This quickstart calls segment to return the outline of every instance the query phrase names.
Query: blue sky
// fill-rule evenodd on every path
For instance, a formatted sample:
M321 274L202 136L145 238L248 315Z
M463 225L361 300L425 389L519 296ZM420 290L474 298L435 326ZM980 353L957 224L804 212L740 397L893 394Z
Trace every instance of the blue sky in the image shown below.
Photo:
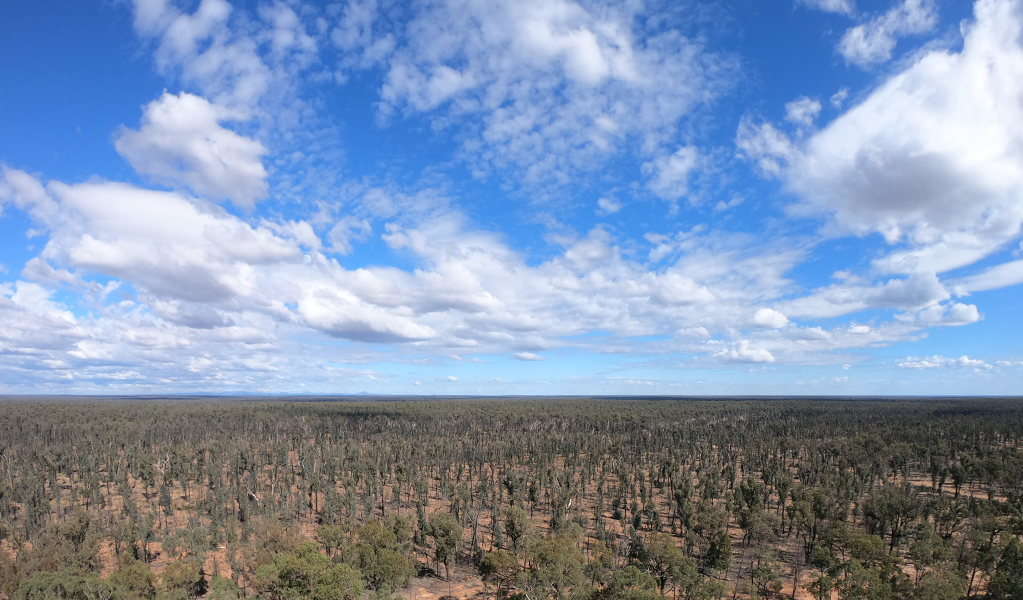
M420 2L344 1L113 0L93 3L57 1L0 4L0 393L757 394L1020 394L1023 369L1019 304L1023 279L1023 1L859 0L614 2L437 0Z

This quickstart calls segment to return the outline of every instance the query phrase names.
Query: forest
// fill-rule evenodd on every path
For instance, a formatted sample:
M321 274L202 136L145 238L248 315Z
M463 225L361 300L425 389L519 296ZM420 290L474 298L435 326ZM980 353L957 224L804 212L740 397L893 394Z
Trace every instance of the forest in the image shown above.
M0 598L7 599L409 599L746 600L1023 599L1023 401L1016 399L442 399L7 399L0 400Z

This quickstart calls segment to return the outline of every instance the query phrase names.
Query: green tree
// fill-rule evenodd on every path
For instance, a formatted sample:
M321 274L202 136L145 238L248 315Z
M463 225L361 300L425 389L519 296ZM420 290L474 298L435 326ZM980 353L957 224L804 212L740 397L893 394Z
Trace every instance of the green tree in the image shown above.
M915 587L913 595L914 600L959 600L965 596L966 580L953 572L927 572L919 581Z
M13 596L15 600L50 600L54 599L69 600L90 600L90 592L96 585L95 577L70 569L65 568L55 572L45 571L38 571L20 584Z
M400 543L395 533L385 527L379 520L373 519L356 531L357 543L353 545L348 553L347 562L360 571L370 588L376 590L386 588L392 590L403 587L415 574L415 565L413 560L402 553Z
M703 558L703 564L705 568L723 571L727 570L730 564L732 553L732 546L731 541L726 529L719 529L712 538L709 546Z
M840 600L895 600L898 596L879 568L866 567L857 560L853 559L846 566L847 572L838 587Z
M430 535L434 538L435 550L435 558L438 563L444 564L446 579L450 581L450 563L457 555L461 546L463 529L452 513L439 513L430 523Z
M205 594L207 590L207 584L203 567L197 560L177 560L168 564L161 574L161 584L165 591L171 593L180 592L190 599L195 599Z
M534 531L533 525L528 513L520 507L514 506L506 508L503 514L504 518L504 532L510 542L513 553L518 554L525 548L527 540L530 538Z
M590 558L585 568L586 574L592 585L603 585L608 583L613 572L614 566L614 551L604 542L598 541L591 546Z
M950 552L949 543L939 536L932 525L926 521L917 528L910 546L907 557L914 565L916 574L915 583L919 584L926 572L946 560Z
M484 554L477 570L485 583L493 583L496 588L496 597L500 600L510 588L519 570L517 561L514 556L503 550L498 549Z
M538 590L550 597L561 599L568 590L583 583L585 579L583 570L584 558L572 535L556 534L535 541L529 549L529 580L534 589Z
M863 512L868 528L875 532L883 534L887 533L889 537L889 555L897 547L913 519L919 514L922 508L921 502L915 489L907 483L903 485L888 484L877 489L863 502Z
M646 547L646 563L648 572L657 580L659 593L664 594L665 588L669 583L673 586L680 585L685 589L694 585L697 579L697 574L695 561L685 555L677 545L673 537L667 534L657 533L652 536Z
M816 600L830 600L832 591L835 586L835 580L830 576L824 573L815 573L809 583L804 586Z
M156 579L148 564L142 561L133 560L122 564L108 577L109 582L117 588L119 597L126 599L133 598L150 600L155 597L156 593L155 583Z
M346 521L340 525L325 525L320 528L317 533L317 537L321 545L329 557L336 557L339 553L344 556L343 550L348 540L348 535L350 530Z
M988 587L988 597L992 600L1023 600L1023 552L1017 539L1013 537L1005 547L998 561Z
M209 596L210 600L238 600L241 596L237 585L230 579L219 575L215 575L210 583L209 590Z
M629 565L623 569L614 572L608 586L600 595L604 598L619 600L655 600L661 596L657 592L658 583L651 575L643 572L633 565Z
M332 564L331 560L319 552L314 542L301 543L294 551L276 555L271 563L257 568L256 588L270 600L294 600L309 598L316 600L353 600L360 597L365 587L360 572L346 564Z

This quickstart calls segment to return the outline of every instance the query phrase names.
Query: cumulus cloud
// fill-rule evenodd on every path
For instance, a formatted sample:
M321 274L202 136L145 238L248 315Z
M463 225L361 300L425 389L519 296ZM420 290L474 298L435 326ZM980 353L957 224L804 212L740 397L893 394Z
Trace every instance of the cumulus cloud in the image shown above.
M745 117L740 121L736 137L736 145L742 155L751 160L755 161L762 173L771 176L780 176L787 165L797 157L797 149L789 137L770 123L755 123L750 117Z
M718 360L724 362L751 363L770 363L775 361L775 357L767 349L761 348L752 348L748 340L744 340L730 348L722 350L712 356Z
M786 120L802 128L807 128L813 125L814 122L821 110L822 106L819 101L804 96L786 104Z
M158 69L168 74L177 74L187 83L198 87L217 104L233 108L252 107L258 104L263 96L272 90L272 83L282 84L281 76L260 54L259 45L262 40L250 36L251 28L229 27L234 7L225 0L202 0L192 13L183 12L172 2L165 0L132 0L134 7L134 22L136 30L143 36L157 40L156 61ZM298 63L308 63L315 52L315 44L311 43L291 9L279 4L263 9L263 16L271 21L262 34L271 43L278 61L298 55Z
M789 319L785 315L780 312L770 308L762 308L757 310L753 317L753 325L758 328L777 329L784 327L789 324Z
M898 37L927 32L936 26L938 19L937 8L933 0L903 0L901 2L882 15L847 30L839 43L838 50L848 63L863 67L889 60L895 47Z
M826 234L880 235L890 248L871 262L874 273L906 276L881 283L851 280L818 289L785 305L785 314L819 318L844 314L872 306L917 311L947 300L950 290L959 295L1023 282L1016 260L943 283L936 276L974 263L1000 250L1020 233L1023 215L1023 107L1017 100L1023 93L1023 10L1018 0L981 0L975 4L975 20L965 25L962 51L930 50L884 81L861 102L806 139L794 138L771 124L744 119L737 130L737 147L767 175L778 177L799 200L789 211L796 216L827 216ZM976 316L971 312L952 319L964 322Z
M195 343L196 336L252 346L283 343L277 330L318 332L331 337L372 344L406 344L427 355L510 352L520 358L539 356L538 351L564 345L564 338L607 329L617 340L687 330L680 342L705 340L743 317L751 298L777 297L789 285L782 275L800 256L739 238L730 240L696 232L662 240L669 261L658 273L625 256L607 231L596 228L583 237L563 240L564 250L543 263L531 266L494 234L467 228L464 218L450 211L406 226L390 223L383 238L393 250L413 255L419 268L368 267L348 270L323 254L306 225L288 222L251 225L216 206L169 192L151 191L119 183L42 184L29 175L8 169L0 185L8 200L47 220L50 238L31 271L41 282L21 284L24 291L47 282L80 281L83 274L99 275L130 283L135 292L120 317L124 334L133 327L150 333L163 353ZM121 361L129 344L123 335L110 342L98 340L72 316L63 328L49 327L50 332L64 332L66 352L75 351L75 360ZM736 347L737 359L765 356ZM246 332L263 330L269 333L255 337Z
M32 216L37 224L49 227L56 223L60 209L58 204L50 197L39 180L21 170L12 169L5 165L0 165L0 210L6 204L10 204Z
M228 324L224 313L251 310L302 324L332 336L371 342L388 342L427 339L436 336L431 327L380 304L380 296L401 283L386 269L371 281L357 272L345 272L319 254L315 263L302 254L303 227L254 227L212 206L171 193L146 190L119 183L92 183L71 185L51 181L39 202L54 202L60 207L51 225L51 237L40 256L46 261L130 281L146 295L154 313L172 322L196 328L213 328ZM19 180L20 175L3 180ZM290 301L294 309L283 306Z
M400 314L396 315L379 307L368 305L354 294L335 286L323 285L323 287L313 287L302 293L298 303L298 312L309 326L339 338L376 343L404 342L430 339L438 335L432 328Z
M539 264L530 264L496 234L472 228L464 216L449 209L414 220L388 223L382 235L389 248L414 260L415 269L370 266L348 270L323 252L340 241L320 244L306 223L264 221L254 226L204 201L117 183L45 184L10 168L0 183L5 199L46 220L50 238L28 276L39 277L4 291L0 319L0 343L19 348L47 348L45 359L67 365L68 372L107 377L159 359L170 376L175 362L197 369L209 386L220 380L272 382L272 374L291 369L299 359L280 354L298 350L314 365L340 354L357 363L387 360L387 347L400 347L423 358L472 354L503 354L519 360L543 359L542 351L568 346L596 352L689 353L731 363L827 361L829 352L912 339L925 327L967 323L977 318L976 306L938 304L946 294L933 276L869 285L849 276L831 289L812 291L809 309L786 297L799 292L784 275L806 257L788 242L694 228L687 232L649 237L661 255L658 269L630 257L607 229L596 228L582 236L561 238L562 250ZM53 302L50 285L82 285L83 276L107 276L126 283L120 303L106 299L116 288L92 290L105 314L84 319ZM871 306L918 310L874 326L799 327L789 322L790 316L843 314ZM750 328L748 340L723 345L720 339L745 322ZM45 324L46 340L15 322ZM209 349L209 365L188 362L202 349ZM31 353L20 360L37 365L44 359ZM670 338L654 342L635 340L667 334ZM346 345L330 345L328 338L346 339ZM219 357L229 347L235 358Z
M962 52L931 51L881 85L871 95L810 138L800 152L790 153L784 179L803 198L802 211L829 213L837 224L859 235L877 231L892 245L903 241L908 246L878 261L876 266L888 272L944 271L967 265L992 252L1018 233L1023 214L1023 106L1017 100L1023 92L1023 48L1020 44L1021 12L1019 2L1008 0L980 0L976 6L976 21L967 27Z
M317 226L270 217L247 223L204 198L225 198L244 204L265 195L264 146L224 126L249 114L237 93L212 101L191 94L165 95L148 106L139 129L122 131L117 146L140 172L203 198L115 183L45 184L25 173L3 168L0 202L25 211L50 239L20 281L0 289L0 352L17 354L19 364L50 365L54 373L130 379L140 361L155 361L154 372L171 377L176 364L195 374L263 385L290 361L322 362L328 354L368 364L395 345L424 358L489 353L529 361L566 344L594 351L687 353L730 364L851 360L826 353L915 339L928 327L968 324L981 318L976 306L949 301L949 296L1016 279L1012 266L945 283L938 278L968 247L983 256L985 239L1005 240L1020 226L1017 122L965 107L999 106L1012 117L1017 84L1011 11L1001 15L999 2L981 3L962 52L927 53L821 131L790 137L777 127L745 119L736 140L742 152L800 196L799 214L826 215L843 232L884 234L894 249L873 263L881 282L849 276L806 293L788 275L812 250L796 242L702 228L649 234L649 253L605 227L551 239L562 245L539 263L518 254L499 234L480 230L447 203L380 190L363 193L352 212L327 214ZM387 55L385 96L396 110L427 113L442 128L453 115L470 117L462 139L492 165L590 168L588 156L608 157L631 139L643 147L648 189L667 198L682 198L702 155L694 146L678 146L676 125L715 84L699 45L673 34L639 45L618 12L592 13L572 3L555 3L533 17L508 7L509 30L448 38L454 49L426 44L431 34L449 31L430 19L452 10L436 5L414 18L417 28L374 50ZM139 1L139 28L153 27L172 55L198 58L217 43L212 32L228 17L208 0L176 30L166 8ZM414 266L345 268L334 256L375 235ZM263 42L269 52L309 54L311 45L291 14L275 10L262 16L272 27ZM126 282L121 290L89 288L100 314L79 316L55 300L54 286L78 286L97 275ZM788 319L829 318L878 308L900 312L889 321L801 327ZM787 108L789 128L812 129L821 102L801 98ZM342 41L368 54L381 35L373 19ZM682 76L655 90L645 77L652 65L668 62ZM504 49L531 36L554 42L553 50L524 45L497 61ZM928 169L901 170L928 155L943 185L931 187ZM621 209L620 201L604 196L596 205L606 215ZM202 354L212 347L231 347L232 357ZM943 93L924 102L921 91L934 88ZM736 327L745 328L746 340L734 341ZM291 359L281 348L303 351Z
M976 359L972 359L965 355L959 358L949 358L938 355L922 358L913 357L909 357L897 363L900 368L909 369L932 369L943 368L960 369L964 368L985 369L993 368L983 360Z
M331 77L320 61L319 48L327 42L327 23L313 6L296 2L254 3L250 8L220 0L181 2L177 0L128 0L134 9L134 27L144 42L154 45L155 68L176 87L198 95L217 108L219 124L233 119L240 134L240 125L268 149L266 165L275 197L285 201L336 194L340 179L335 159L339 156L339 133L332 115L325 115L308 94L313 85ZM258 187L241 189L237 202L244 204L267 194ZM167 147L150 148L167 156ZM168 155L173 156L182 149L178 145Z
M945 304L936 304L914 313L897 314L895 318L899 321L916 324L923 327L948 326L959 326L974 323L981 319L981 314L975 305L968 305L960 303L953 302Z
M215 199L228 199L240 206L251 206L267 194L267 173L261 161L268 150L260 143L223 127L221 122L244 119L244 113L215 105L196 95L185 93L174 95L166 93L145 107L140 128L136 130L123 128L115 142L116 150L141 174L159 183L174 187L187 187L200 196Z
M128 300L100 306L87 315L76 315L61 304L53 290L37 283L18 281L9 289L0 289L0 352L3 356L4 390L15 390L101 392L114 381L120 389L156 390L172 385L181 389L213 390L217 384L264 389L264 375L281 359L272 340L275 334L274 324L264 320L254 324L241 314L234 318L250 322L217 329L194 329L157 318L144 307ZM188 366L201 347L215 353L216 359L208 359L205 372L189 371ZM145 373L145 378L133 374Z
M828 318L852 313L869 308L891 308L905 310L917 310L932 306L950 297L949 293L934 274L923 273L913 275L904 279L892 279L884 283L869 284L860 280L849 280L816 289L807 295L781 303L786 314L809 318Z
M255 290L251 266L300 259L300 250L294 240L282 239L266 228L254 228L238 219L219 212L215 208L190 201L176 194L141 189L119 183L91 183L74 185L52 182L47 188L60 203L62 222L40 255L44 258L130 280L159 295L196 301L211 301L249 295Z
M548 360L544 357L530 352L520 352L512 354L511 358L521 361L544 361Z

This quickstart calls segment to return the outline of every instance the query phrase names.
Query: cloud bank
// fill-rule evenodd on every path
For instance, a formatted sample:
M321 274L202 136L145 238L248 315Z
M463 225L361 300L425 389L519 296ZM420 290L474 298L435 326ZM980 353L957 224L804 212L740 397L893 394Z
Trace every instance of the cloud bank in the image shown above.
M0 179L0 207L26 215L35 245L23 268L0 284L0 370L13 385L138 388L279 390L309 380L321 388L386 381L401 367L462 365L484 356L537 372L572 354L628 359L669 371L847 366L866 361L868 349L920 340L937 327L967 327L985 318L973 294L1023 283L1023 268L1013 248L1023 226L1023 10L1016 0L979 0L960 49L932 48L912 55L860 95L789 95L776 124L745 114L727 123L727 148L707 142L707 109L734 89L742 76L741 61L697 35L647 17L644 5L533 1L494 6L470 0L396 4L354 1L327 8L280 2L250 12L221 0L202 0L191 12L164 0L134 0L134 27L152 47L155 68L183 88L145 103L138 123L113 133L113 146L140 178L135 183L100 178L68 183L4 165ZM381 137L404 123L418 134L446 137L454 151L412 176L353 175L341 168L324 169L343 130L317 114L337 90L362 79L366 114ZM866 67L890 60L899 37L931 31L940 15L926 0L907 0L848 29L838 49L850 64ZM487 212L458 196L467 186L446 174L455 170L526 194L544 229L540 251L479 218ZM865 259L810 277L804 271L835 240L874 245ZM782 187L781 207L734 187L740 164ZM993 369L994 360L935 356L897 361L902 370L957 368ZM562 192L587 216L568 220L543 201ZM823 11L859 18L851 1L800 2ZM467 377L407 370L417 382L466 383ZM684 217L669 223L643 205L664 200ZM487 187L486 202L509 202ZM644 209L642 228L628 220ZM628 175L601 179L617 168Z

